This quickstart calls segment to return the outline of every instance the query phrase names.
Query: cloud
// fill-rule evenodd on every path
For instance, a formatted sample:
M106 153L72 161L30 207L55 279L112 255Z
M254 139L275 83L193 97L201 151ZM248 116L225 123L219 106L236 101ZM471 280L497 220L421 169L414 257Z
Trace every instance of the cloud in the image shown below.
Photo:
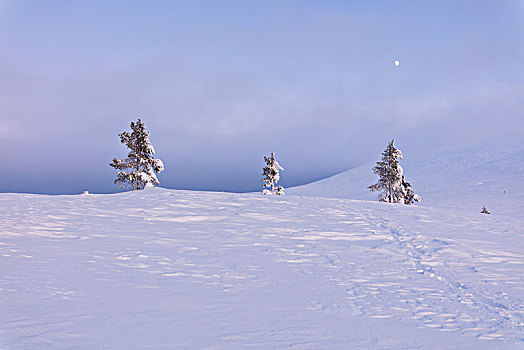
M0 118L0 135L3 137L7 138L14 133L14 130L8 121L4 119Z

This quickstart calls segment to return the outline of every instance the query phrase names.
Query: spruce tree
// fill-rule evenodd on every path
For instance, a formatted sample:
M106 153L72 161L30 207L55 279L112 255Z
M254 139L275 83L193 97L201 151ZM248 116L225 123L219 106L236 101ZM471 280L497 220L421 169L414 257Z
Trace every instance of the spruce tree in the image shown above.
M262 190L262 194L277 195L284 195L284 189L281 185L277 186L276 185L280 178L279 171L284 170L279 164L276 160L273 152L269 158L264 155L264 159L267 165L263 169L263 173L264 179L262 179L264 189Z
M379 182L368 187L372 191L382 191L378 197L379 201L395 203L413 204L416 201L420 201L420 197L411 188L411 184L404 179L403 170L398 161L398 159L403 159L402 152L394 147L394 140L392 140L382 154L381 161L377 162L372 171L379 176Z
M127 158L123 159L114 158L109 165L118 170L117 177L114 181L115 184L120 183L120 187L125 188L131 187L134 190L140 190L149 185L160 185L155 173L161 172L164 168L163 162L159 159L154 158L155 151L149 140L149 132L147 132L145 125L139 118L137 122L130 122L131 133L125 131L119 134L121 143L126 145L129 150Z

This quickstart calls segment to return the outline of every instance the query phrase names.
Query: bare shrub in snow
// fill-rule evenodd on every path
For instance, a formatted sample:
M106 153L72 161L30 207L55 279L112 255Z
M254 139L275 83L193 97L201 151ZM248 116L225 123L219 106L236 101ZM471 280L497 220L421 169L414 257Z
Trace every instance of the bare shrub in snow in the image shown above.
M140 190L149 185L160 185L155 173L161 172L164 168L163 162L159 159L154 158L155 151L149 140L149 132L147 132L145 125L139 118L137 122L130 122L131 133L125 131L119 134L121 142L129 148L129 152L126 159L120 159L114 158L109 165L118 170L117 177L114 181L115 184L120 183L120 187L125 188L131 187L134 190Z

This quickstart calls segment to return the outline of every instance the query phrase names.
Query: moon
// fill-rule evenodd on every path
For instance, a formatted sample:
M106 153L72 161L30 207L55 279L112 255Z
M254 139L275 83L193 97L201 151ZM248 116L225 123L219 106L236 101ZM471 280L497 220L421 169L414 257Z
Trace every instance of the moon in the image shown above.
M401 63L397 60L395 60L394 63L397 68L400 64Z

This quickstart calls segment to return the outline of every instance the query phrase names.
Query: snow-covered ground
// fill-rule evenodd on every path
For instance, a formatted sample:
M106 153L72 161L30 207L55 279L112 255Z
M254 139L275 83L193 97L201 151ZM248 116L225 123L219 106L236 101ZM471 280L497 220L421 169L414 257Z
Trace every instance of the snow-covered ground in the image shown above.
M180 191L158 188L108 195L53 196L0 193L0 349L238 349L242 348L353 349L369 348L380 349L510 349L524 348L524 287L523 150L497 152L495 160L489 153L458 152L439 158L404 163L407 179L424 202L413 206L380 203L364 188L376 180L368 165L316 183L288 190L286 196ZM484 204L493 214L479 214Z

